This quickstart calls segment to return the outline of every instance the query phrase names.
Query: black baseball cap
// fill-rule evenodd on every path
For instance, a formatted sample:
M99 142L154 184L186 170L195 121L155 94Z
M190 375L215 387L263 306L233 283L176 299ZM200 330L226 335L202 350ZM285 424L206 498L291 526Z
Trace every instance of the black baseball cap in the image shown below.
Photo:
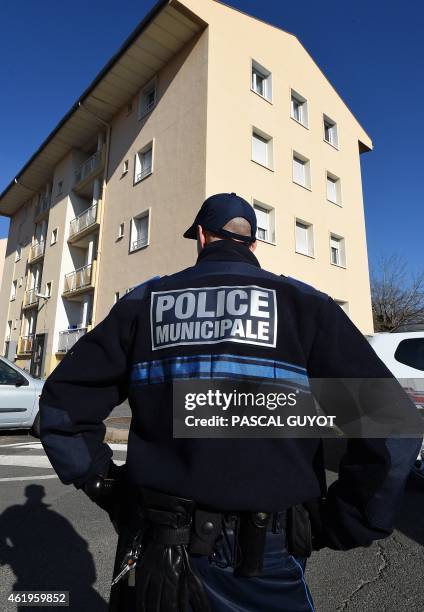
M256 215L253 207L243 198L233 192L231 193L221 193L213 195L205 200L194 221L190 228L182 235L186 238L193 239L197 239L197 226L200 225L205 229L223 238L233 238L249 244L255 241L256 237L257 225ZM232 218L241 217L247 220L251 227L251 235L249 236L238 234L222 229Z

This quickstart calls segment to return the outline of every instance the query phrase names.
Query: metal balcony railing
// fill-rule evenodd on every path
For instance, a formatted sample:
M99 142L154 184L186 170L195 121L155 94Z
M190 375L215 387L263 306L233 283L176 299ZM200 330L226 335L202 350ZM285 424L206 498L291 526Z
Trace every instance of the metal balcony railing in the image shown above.
M20 354L31 354L33 345L34 334L29 334L31 335L24 336L20 336L18 342L18 348L17 353Z
M137 182L149 175L151 174L152 170L152 169L151 165L149 165L139 171L135 176L135 182Z
M97 217L97 207L98 209L97 203L87 209L83 211L73 219L70 222L70 227L69 236L70 238L74 236L92 225L96 223Z
M64 293L70 293L91 285L92 281L92 274L93 264L88 264L78 269L65 275Z
M78 328L61 331L59 332L58 353L65 353L70 350L79 339L81 337L87 332L87 327L76 327Z
M145 246L147 246L148 241L147 240L147 236L131 242L131 251L132 251L136 250Z
M35 217L37 217L49 208L51 203L51 194L45 194L41 196L40 197L38 203L36 206L35 211Z
M103 155L103 148L102 150L97 151L90 157L86 160L81 165L75 172L75 183L79 183L84 180L100 168L102 163Z
M45 241L43 240L41 241L37 241L33 243L30 249L29 258L30 262L44 255L45 245Z
M36 298L36 293L40 293L40 288L33 288L26 291L25 290L23 301L23 307L35 306L38 302L39 298L37 296Z

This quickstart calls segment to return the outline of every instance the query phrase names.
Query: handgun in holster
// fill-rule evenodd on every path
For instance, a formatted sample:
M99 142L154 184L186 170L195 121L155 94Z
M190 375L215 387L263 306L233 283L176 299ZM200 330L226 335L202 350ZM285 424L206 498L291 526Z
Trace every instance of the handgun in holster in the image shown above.
M241 512L236 520L234 544L234 575L241 577L251 577L258 576L262 574L268 522L270 518L270 514L265 512Z

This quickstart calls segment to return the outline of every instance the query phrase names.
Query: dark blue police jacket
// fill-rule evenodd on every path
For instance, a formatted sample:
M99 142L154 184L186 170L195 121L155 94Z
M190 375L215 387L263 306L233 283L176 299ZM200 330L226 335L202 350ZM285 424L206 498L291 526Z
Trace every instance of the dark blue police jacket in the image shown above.
M212 243L202 250L195 265L175 274L151 280L133 289L113 306L108 316L75 344L45 382L40 402L42 444L61 481L79 487L92 475L106 472L113 451L103 441L105 430L103 422L114 407L128 398L132 413L127 459L128 476L133 483L193 499L204 505L223 510L277 510L325 496L323 511L326 527L326 546L344 549L364 545L390 534L406 478L419 449L419 441L411 439L350 439L336 480L326 492L321 439L173 439L172 410L172 381L177 378L270 377L294 374L318 378L393 377L364 337L331 297L300 281L263 271L253 253L244 245L227 240Z

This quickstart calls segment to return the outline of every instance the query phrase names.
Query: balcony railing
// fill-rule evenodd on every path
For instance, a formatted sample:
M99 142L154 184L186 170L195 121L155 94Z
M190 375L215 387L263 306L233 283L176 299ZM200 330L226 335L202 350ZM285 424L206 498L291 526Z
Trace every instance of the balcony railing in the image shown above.
M149 165L142 169L137 172L135 176L135 181L136 183L140 181L152 173L152 167Z
M147 237L143 237L139 239L131 242L131 252L141 248L147 246L148 242Z
M70 221L70 225L69 238L73 237L89 227L95 224L97 220L97 213L98 207L97 203L82 212Z
M90 157L86 160L81 165L75 172L75 183L77 184L83 181L100 169L102 165L103 159L103 147L101 150L97 151Z
M18 342L18 346L17 353L20 354L31 354L33 345L34 334L29 334L31 335L24 336L20 336Z
M25 291L24 295L23 304L22 303L23 308L32 307L37 305L39 298L35 294L40 292L40 288L33 288L26 291Z
M65 280L64 289L63 293L67 294L70 293L75 292L85 287L91 286L92 282L93 270L93 264L88 264L76 270L65 275Z
M50 207L51 201L51 194L46 195L46 194L42 196L40 196L39 201L35 209L35 217L37 217L40 215Z
M29 258L29 262L31 262L43 256L44 254L45 246L45 242L44 240L42 241L37 241L33 243L30 249Z
M78 327L78 328L61 331L59 332L58 353L65 353L70 350L79 339L81 337L87 332L87 327Z

